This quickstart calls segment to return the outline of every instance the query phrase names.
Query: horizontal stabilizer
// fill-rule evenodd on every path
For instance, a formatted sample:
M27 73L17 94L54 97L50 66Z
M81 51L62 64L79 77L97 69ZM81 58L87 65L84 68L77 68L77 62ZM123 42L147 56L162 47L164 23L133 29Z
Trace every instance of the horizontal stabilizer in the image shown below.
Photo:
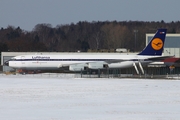
M159 56L158 57L148 58L147 60L155 61L159 61L166 60L164 59L175 57L173 56Z

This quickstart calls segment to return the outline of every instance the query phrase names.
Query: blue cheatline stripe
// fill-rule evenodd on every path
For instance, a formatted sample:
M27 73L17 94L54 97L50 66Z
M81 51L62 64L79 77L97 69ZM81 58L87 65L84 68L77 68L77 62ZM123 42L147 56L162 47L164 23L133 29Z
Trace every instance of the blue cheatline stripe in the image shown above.
M118 59L13 59L9 61L114 61L114 60L118 62ZM131 60L126 60L129 61L138 61L141 59L129 59ZM120 62L123 60L119 60ZM144 61L146 61L145 59Z

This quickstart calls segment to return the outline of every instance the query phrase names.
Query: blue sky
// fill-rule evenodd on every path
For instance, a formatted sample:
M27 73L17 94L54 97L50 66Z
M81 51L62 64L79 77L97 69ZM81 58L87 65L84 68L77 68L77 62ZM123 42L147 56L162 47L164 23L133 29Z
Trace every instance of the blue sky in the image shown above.
M0 0L0 27L6 28L9 24L10 25L17 27L19 26L22 29L30 31L38 24L45 23L51 24L54 28L58 25L76 23L80 21L86 21L90 22L95 21L131 21L159 21L164 20L165 22L178 21L180 20L180 14L179 16L180 6L180 0L122 0Z

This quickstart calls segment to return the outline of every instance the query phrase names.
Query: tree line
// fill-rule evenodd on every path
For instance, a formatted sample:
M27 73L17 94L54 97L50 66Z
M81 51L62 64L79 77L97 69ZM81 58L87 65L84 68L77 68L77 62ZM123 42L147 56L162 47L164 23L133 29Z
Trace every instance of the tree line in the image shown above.
M85 21L81 21L75 24L74 23L62 25L58 25L54 27L50 24L38 24L34 27L32 31L26 31L18 27L9 26L6 28L0 28L0 52L4 51L17 52L74 52L78 50L85 52L89 49L108 49L125 48L131 51L138 51L142 50L145 46L145 33L155 33L158 28L167 28L169 33L180 33L180 21L174 22L165 23L164 21L157 22L151 21L153 22L135 21L106 21L102 22L98 21L89 22Z

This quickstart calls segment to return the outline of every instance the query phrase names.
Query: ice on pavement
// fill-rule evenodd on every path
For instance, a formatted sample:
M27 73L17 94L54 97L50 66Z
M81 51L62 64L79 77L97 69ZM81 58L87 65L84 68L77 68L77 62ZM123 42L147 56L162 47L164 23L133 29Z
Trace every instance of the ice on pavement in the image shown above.
M180 117L180 80L146 79L127 79L123 78L119 79L111 78L75 78L72 76L51 77L47 77L19 75L0 75L0 120L118 120L122 119L135 120L133 119L142 120L178 120Z

